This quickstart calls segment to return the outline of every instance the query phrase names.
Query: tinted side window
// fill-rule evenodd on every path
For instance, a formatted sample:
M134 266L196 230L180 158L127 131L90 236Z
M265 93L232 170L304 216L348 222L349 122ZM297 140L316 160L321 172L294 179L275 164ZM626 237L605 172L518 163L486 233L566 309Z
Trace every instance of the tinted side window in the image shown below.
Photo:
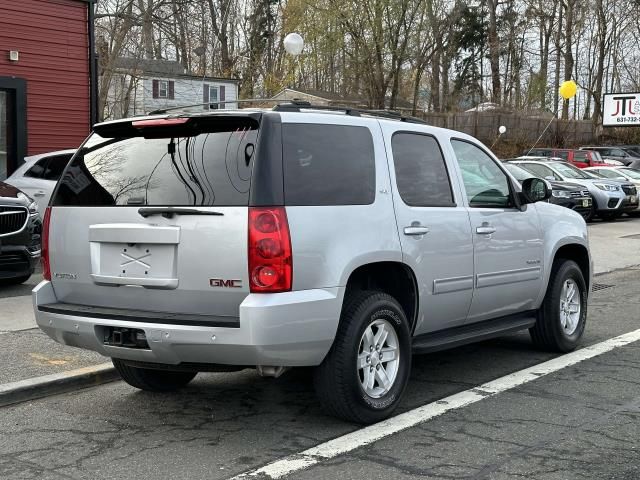
M511 197L508 177L498 166L493 159L480 148L469 142L457 140L452 140L452 145L462 172L463 180L470 207L501 208L511 207Z
M373 203L375 196L375 157L372 137L368 128L356 126L313 124L282 124L285 203L293 206L352 205Z
M619 157L625 157L625 155L626 155L624 151L620 149L610 149L609 152L610 152L609 155Z
M408 133L395 133L392 139L392 149L398 190L402 199L407 205L416 206L454 206L450 182L443 156L436 140L432 136Z
M614 178L612 179L624 177L614 171L608 170L597 170L597 173L607 178Z
M62 155L51 157L50 158L43 175L43 179L57 181L61 176L72 155Z
M45 157L35 162L33 166L24 173L25 177L36 178L42 178L46 168L46 165L50 158Z
M552 170L547 167L543 165L537 164L526 164L521 166L532 172L538 177L543 179L550 176L557 180L561 180L561 178L557 175Z
M547 149L533 149L529 151L524 151L524 155L541 156L547 157L551 156L551 151Z
M569 154L567 151L559 151L555 152L557 156L563 159L564 160L568 160Z
M574 160L576 161L583 162L587 162L588 160L586 152L580 152L576 151L575 153L574 151Z

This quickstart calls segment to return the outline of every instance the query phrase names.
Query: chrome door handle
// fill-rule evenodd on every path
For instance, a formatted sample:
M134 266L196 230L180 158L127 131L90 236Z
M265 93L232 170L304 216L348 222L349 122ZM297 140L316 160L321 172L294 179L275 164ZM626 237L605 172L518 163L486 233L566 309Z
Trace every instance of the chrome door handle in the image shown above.
M34 196L36 196L40 197L45 196L46 193L43 191L38 191L34 193Z
M479 234L492 234L496 232L496 228L492 226L481 226L476 228L476 233Z
M429 228L424 226L416 225L411 225L413 226L404 227L404 234L407 235L414 236L423 235L429 233Z

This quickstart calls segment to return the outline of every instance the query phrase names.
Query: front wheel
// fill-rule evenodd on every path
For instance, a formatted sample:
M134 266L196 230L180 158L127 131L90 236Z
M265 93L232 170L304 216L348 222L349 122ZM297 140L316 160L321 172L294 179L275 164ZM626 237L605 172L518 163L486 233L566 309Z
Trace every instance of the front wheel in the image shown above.
M159 370L135 367L128 364L123 360L112 358L113 365L126 383L141 390L157 392L167 392L177 390L187 385L197 374L197 372L190 372Z
M31 276L31 274L23 276L0 280L0 286L5 286L18 285L23 283L27 281Z
M592 204L591 208L588 210L582 213L582 215L586 223L592 222L596 214L595 204Z
M409 323L403 310L396 299L385 293L374 291L360 291L346 297L337 334L332 347L322 364L315 370L314 381L317 394L325 409L331 414L346 420L366 424L377 422L390 416L399 404L408 381L411 364L411 347Z
M548 350L560 352L568 352L575 349L584 332L587 314L587 286L582 272L577 264L573 260L559 259L554 262L548 288L535 325L529 330L533 343L537 346Z

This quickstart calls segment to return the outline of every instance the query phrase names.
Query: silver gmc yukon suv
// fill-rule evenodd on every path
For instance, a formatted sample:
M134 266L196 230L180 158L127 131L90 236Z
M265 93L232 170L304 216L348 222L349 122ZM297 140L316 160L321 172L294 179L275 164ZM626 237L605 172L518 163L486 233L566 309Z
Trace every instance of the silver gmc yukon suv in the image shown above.
M585 222L579 214L543 201L551 195L547 182L534 177L518 184L482 143L467 135L403 118L385 118L382 114L355 110L325 110L294 102L266 110L221 110L194 114L158 115L100 123L69 163L47 209L43 229L43 281L33 291L38 326L57 342L96 351L110 358L124 380L138 389L167 392L185 386L201 371L226 371L254 367L261 375L278 376L290 367L313 367L317 395L328 412L353 422L370 423L386 418L397 408L408 381L413 354L431 352L528 329L535 346L564 353L576 347L584 331L592 270Z

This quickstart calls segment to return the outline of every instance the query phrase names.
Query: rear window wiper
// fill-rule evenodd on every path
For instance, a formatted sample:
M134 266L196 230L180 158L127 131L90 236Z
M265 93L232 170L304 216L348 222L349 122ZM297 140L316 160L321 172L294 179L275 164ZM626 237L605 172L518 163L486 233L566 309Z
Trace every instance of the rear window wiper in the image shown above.
M137 212L143 217L146 218L153 215L161 215L166 218L171 218L175 215L200 215L223 216L224 213L207 210L195 208L169 207L140 207Z

